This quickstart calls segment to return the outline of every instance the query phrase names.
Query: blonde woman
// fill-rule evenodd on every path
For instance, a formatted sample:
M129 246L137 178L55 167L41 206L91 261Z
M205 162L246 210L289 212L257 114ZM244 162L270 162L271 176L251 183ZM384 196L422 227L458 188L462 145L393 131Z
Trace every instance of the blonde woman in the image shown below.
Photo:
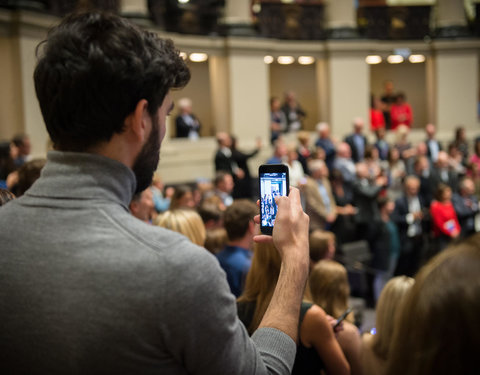
M337 262L332 260L320 260L313 268L311 272L306 293L309 298L316 304L323 308L328 315L338 318L348 309L348 300L350 293L350 289L346 270L344 266ZM362 344L360 334L358 328L353 324L354 320L353 312L346 316L343 326L343 330L337 333L337 339L350 366L352 375L362 374L361 353Z
M414 279L406 276L400 276L392 279L387 283L381 293L377 304L376 315L376 332L374 335L367 333L362 336L363 343L362 360L364 373L373 375L377 374L381 375L386 374L385 370L386 362L390 355L392 343L392 337L397 317L407 294L414 284Z
M301 308L299 327L299 341L292 375L299 374L305 375L314 374L318 375L322 369L329 375L350 374L349 365L337 341L333 330L323 309L313 303L303 302ZM281 259L273 244L256 244L251 267L247 277L243 294L239 298L237 303L239 316L251 335L259 325L267 309L275 289L281 266Z
M181 209L175 210L167 210L156 218L155 224L161 227L175 231L184 235L191 240L192 243L203 247L206 239L206 232L204 224L199 214L195 210Z
M412 375L423 375L480 374L480 366L478 358L480 343L480 326L478 316L480 309L480 235L476 234L463 242L442 252L428 262L415 277L415 284L406 297L395 325L386 374L391 375L407 374Z

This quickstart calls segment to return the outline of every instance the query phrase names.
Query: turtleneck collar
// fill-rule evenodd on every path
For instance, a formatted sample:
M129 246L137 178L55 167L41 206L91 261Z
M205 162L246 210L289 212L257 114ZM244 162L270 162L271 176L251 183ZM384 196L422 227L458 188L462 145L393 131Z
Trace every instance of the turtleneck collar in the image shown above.
M47 163L43 169L40 177L27 192L25 196L36 197L81 200L91 199L112 201L120 204L127 209L136 188L136 179L132 170L123 164L115 160L95 154L71 152L50 151L47 156Z

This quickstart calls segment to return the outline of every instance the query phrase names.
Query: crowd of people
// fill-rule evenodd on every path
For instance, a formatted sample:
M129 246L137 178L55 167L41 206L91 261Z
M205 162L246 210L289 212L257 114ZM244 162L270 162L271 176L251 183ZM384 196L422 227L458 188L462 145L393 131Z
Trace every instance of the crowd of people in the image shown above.
M0 167L7 187L0 190L0 318L3 324L0 342L2 373L28 374L35 373L306 374L475 374L480 369L474 355L480 336L476 313L480 307L480 250L477 229L480 141L476 140L472 156L462 128L447 149L435 137L435 126L426 125L426 141L411 145L407 126L396 127L397 143L387 143L384 128L377 129L377 142L369 145L361 118L353 120L353 132L340 142L331 137L328 123L319 123L316 141L300 130L297 145L287 145L281 133L299 130L302 114L292 94L288 98L287 127L274 139L274 154L267 162L289 165L292 188L288 196L274 196L276 217L272 236L259 234L258 192L246 161L260 151L261 142L249 153L237 150L234 137L222 132L217 135L218 149L214 156L216 178L191 185L165 186L156 171L168 114L174 106L168 91L186 86L191 73L171 41L162 39L115 15L91 12L70 15L51 31L40 49L34 78L37 96L54 149L49 154L40 176L29 180L27 189L21 184L23 167L30 163L15 142L8 143L8 153ZM372 303L377 300L376 331L361 336L355 314L349 310L350 283L346 266L338 261L346 244L363 241L372 257L366 265ZM9 188L16 184L24 187L17 199ZM186 137L195 137L192 126Z

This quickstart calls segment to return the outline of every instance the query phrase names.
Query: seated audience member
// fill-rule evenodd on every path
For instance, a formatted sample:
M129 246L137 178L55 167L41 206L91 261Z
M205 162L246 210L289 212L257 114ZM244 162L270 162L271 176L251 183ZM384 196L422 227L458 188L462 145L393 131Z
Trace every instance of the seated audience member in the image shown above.
M220 228L206 229L206 236L205 243L204 247L214 255L219 253L226 245L228 241L228 236L225 228L221 227Z
M212 196L216 196L220 198L223 206L228 207L233 203L233 199L232 194L234 187L234 182L233 178L230 174L225 172L220 171L216 173L214 181L214 190L211 192L206 194L205 198L208 198Z
M323 309L317 305L307 302L302 302L299 326L299 340L292 375L319 374L322 369L327 375L338 374L350 374L349 365L335 337L334 331ZM281 270L280 257L273 244L260 243L256 244L251 268L248 274L244 291L237 302L239 316L250 334L254 332L265 314L275 288Z
M406 98L404 93L397 93L395 101L392 105L390 110L391 124L391 129L393 130L397 129L400 125L404 125L411 129L413 122L413 113L410 105L406 102Z
M436 127L430 123L426 125L425 130L426 137L425 142L426 147L427 145L427 155L432 165L436 163L439 155L439 153L442 149L441 143L435 138L436 132Z
M413 171L411 174L419 179L420 185L419 196L422 197L423 201L426 206L429 206L433 198L433 192L431 191L430 176L431 167L428 158L425 156L416 156L413 165Z
M156 218L155 225L180 233L187 237L191 242L199 246L203 247L205 243L206 235L205 227L200 216L196 211L189 209L176 209L174 210L167 210Z
M332 191L337 207L337 218L331 230L337 235L337 241L340 247L344 243L351 242L356 240L356 225L354 221L354 216L356 213L356 208L352 205L353 201L353 191L345 189L343 181L342 175L338 170L334 169L332 173L332 179L331 181Z
M453 144L454 144L462 156L462 164L466 167L468 163L469 151L469 145L467 140L465 128L462 126L458 126L455 130L455 137L452 143Z
M195 209L195 203L192 188L187 185L180 185L175 188L171 198L170 203L169 210L183 209Z
M387 129L391 129L391 117L390 112L392 104L396 101L396 96L394 92L394 86L393 81L389 80L388 80L384 82L384 92L381 97L382 105L383 103L383 108L382 108L385 120L386 128Z
M380 129L385 129L385 119L382 110L382 103L380 99L372 94L371 96L370 113L370 131L375 132Z
M469 178L465 178L460 181L459 188L460 186L459 193L454 193L452 196L452 202L460 224L461 230L461 236L464 238L476 233L475 222L476 215L479 213L479 204L478 199L475 195L475 186L473 180Z
M335 144L330 134L330 128L327 122L321 122L317 124L316 129L318 134L318 138L315 143L315 147L321 147L325 152L325 161L330 171L332 170L336 154Z
M298 102L296 95L293 91L286 91L284 98L284 102L282 106L282 111L284 112L287 122L287 127L286 132L295 132L301 130L303 127L303 120L306 116L305 112Z
M457 174L458 177L462 177L465 176L466 172L466 168L463 163L463 155L460 153L455 144L451 143L448 147L449 165L449 169Z
M312 301L323 309L329 315L337 319L348 309L348 300L350 293L350 289L346 270L344 266L337 262L330 260L320 260L314 267L309 278L308 287ZM337 340L345 355L350 366L352 375L362 374L361 361L361 340L358 328L353 324L354 320L353 311L347 317L343 324L343 330L337 333Z
M377 303L375 329L370 333L365 333L362 337L363 344L362 349L362 361L363 373L366 375L386 375L386 364L388 359L392 354L392 345L393 347L392 337L399 312L408 294L415 283L414 279L404 276L399 276L390 280L385 286Z
M336 219L337 215L337 207L331 189L330 183L328 179L328 169L323 161L319 160L312 160L309 164L309 169L312 177L307 177L305 185L301 186L305 201L305 212L310 216L310 230L323 229L329 229Z
M0 208L0 320L2 324L0 339L0 373L5 374L138 374L156 373L169 374L290 374L295 356L300 307L308 271L308 216L302 211L298 189L292 188L288 197L278 198L278 213L272 237L259 236L258 240L275 241L282 260L278 282L263 320L251 339L236 315L236 305L218 261L178 233L148 225L130 215L126 209L134 193L148 188L157 167L161 144L166 130L166 118L173 105L170 89L184 87L190 77L189 69L171 40L165 40L112 13L84 12L69 15L50 31L38 50L38 59L34 74L36 93L49 134L55 146L40 177L23 196Z
M152 180L152 184L149 189L152 191L155 210L158 213L164 212L169 208L172 196L175 191L174 187L169 187L166 189L164 194L164 185L162 179L156 172Z
M222 268L226 273L228 283L233 294L238 297L243 290L247 273L250 268L253 245L253 239L256 234L257 230L256 226L253 220L254 216L258 214L258 208L253 202L246 200L236 200L232 205L227 208L224 214L224 227L227 233L228 241L225 247L216 255Z
M262 142L260 138L257 138L256 143L255 149L251 152L246 152L240 151L237 147L237 137L231 136L232 143L231 144L232 159L236 164L238 168L241 172L237 174L235 181L233 193L232 194L235 199L243 198L247 198L251 199L253 195L253 182L251 177L250 170L248 164L248 160L258 154L262 147Z
M200 131L201 125L199 121L196 116L192 112L192 103L191 99L187 98L182 98L178 100L179 113L176 119L176 138L188 138L191 140L197 140L200 136Z
M288 166L289 170L289 174L290 186L299 187L305 179L305 175L304 170L302 164L298 160L298 154L295 146L293 144L288 148L286 165Z
M423 156L427 158L429 168L433 165L427 155L427 147L425 142L419 142L416 146L414 156L411 157L406 160L405 163L407 174L414 174L414 166L415 162L418 158L423 157Z
M392 219L397 226L400 239L401 247L396 270L394 275L402 275L413 276L419 268L420 262L423 255L425 244L425 238L428 231L426 222L427 220L428 207L419 193L420 183L419 179L414 176L408 176L404 182L404 194L395 201L395 207L392 215Z
M2 206L9 202L10 201L16 198L15 195L8 190L6 189L0 188L0 206Z
M212 202L208 200L204 200L197 209L197 211L202 219L207 230L212 229L219 228L223 227L223 211L219 206L219 205Z
M12 141L12 146L16 149L14 161L15 165L17 168L21 166L29 160L31 149L31 142L29 136L25 134L19 134L14 137Z
M40 176L42 170L46 163L46 159L33 159L22 164L20 168L16 171L12 173L16 175L12 180L12 176L10 176L9 181L15 181L13 185L14 186L10 186L10 190L18 197L22 196L33 184Z
M468 172L470 177L472 176L472 172L473 170L476 174L480 173L480 138L475 140L474 147L474 154L470 157L469 161L472 171Z
M345 137L345 141L350 147L352 160L356 163L363 161L364 157L365 149L368 143L366 136L363 133L364 127L364 123L363 119L358 117L353 120L353 133Z
M480 235L477 234L439 254L420 270L415 279L415 283L403 302L396 320L385 373L391 375L430 375L479 374L478 351L478 343L480 335L480 327L477 313L480 309L480 286L478 274L480 267Z
M297 148L298 160L302 165L305 174L309 174L308 167L308 163L312 156L310 148L310 133L307 131L299 131L297 134L298 146Z
M353 192L353 184L356 179L356 169L355 164L351 156L351 149L348 143L342 142L337 146L337 150L336 157L333 164L333 169L338 171L341 173L343 182L343 187L347 195L351 195Z
M381 171L380 160L378 151L374 145L367 145L365 149L364 160L364 162L367 166L369 173L369 178L374 179L380 175Z
M363 239L369 241L370 247L375 236L378 223L380 220L380 214L378 208L377 199L381 192L387 185L387 178L384 176L380 176L372 180L369 179L369 173L366 164L361 162L356 165L357 179L353 186L353 204L358 210L355 216L355 221L357 225L357 233L359 239Z
M133 196L129 206L130 211L132 215L142 221L150 224L152 220L152 215L154 208L153 195L151 189L145 189L143 192L137 193Z
M452 202L452 190L447 184L440 183L435 194L435 200L431 203L430 210L434 240L436 245L434 250L438 252L444 249L452 240L457 238L460 234L460 226Z
M387 193L392 200L396 200L402 194L403 188L403 180L406 174L406 170L404 161L400 157L399 151L395 148L391 148L388 153L387 161L383 163L382 168L387 176L389 183L389 187Z
M395 130L396 136L396 141L393 147L397 148L400 154L401 159L406 163L408 163L409 158L415 156L416 150L412 146L411 142L408 139L410 131L410 128L402 124Z
M382 161L387 160L389 149L390 151L390 146L386 140L385 139L386 135L386 131L384 127L380 128L375 131L376 138L376 141L374 145L377 149L379 153L379 157Z
M310 258L311 264L311 269L318 261L326 259L334 260L336 249L336 238L334 233L327 231L319 230L315 230L310 234L309 241Z
M13 172L16 168L14 161L14 155L12 152L12 148L10 142L0 142L0 188L7 188L6 181L9 174Z
M285 143L282 139L278 139L274 144L274 152L273 156L266 161L266 164L280 164L284 163L287 159L287 155L288 151L287 147Z
M381 220L378 224L378 228L376 237L373 243L372 254L370 265L375 274L373 282L373 289L375 302L378 301L381 292L388 280L392 277L397 264L400 251L400 243L398 231L395 223L390 219L395 207L395 203L391 200L387 198L379 198L378 203L380 212Z
M287 131L287 119L284 112L281 108L281 104L280 100L276 97L272 97L270 100L270 127L271 135L270 139L272 146L275 141L281 137L281 135Z
M430 173L430 188L433 193L437 190L439 184L441 183L445 184L449 186L453 192L458 192L458 174L454 171L450 170L449 165L449 158L448 154L444 151L440 151L438 155L437 161L434 169L433 167Z

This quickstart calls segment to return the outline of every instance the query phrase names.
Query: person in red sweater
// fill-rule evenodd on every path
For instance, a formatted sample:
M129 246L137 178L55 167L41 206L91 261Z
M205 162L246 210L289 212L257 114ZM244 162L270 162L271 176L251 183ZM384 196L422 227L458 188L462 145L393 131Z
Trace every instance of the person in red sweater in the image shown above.
M378 129L381 128L385 128L385 120L384 115L382 111L382 103L379 98L375 97L372 93L371 97L370 116L370 127L372 132L374 132Z
M435 196L435 200L431 203L430 211L431 215L433 233L435 241L435 252L438 252L447 247L450 242L458 237L460 233L460 227L456 213L451 200L452 192L451 188L447 184L440 183L437 188Z
M391 107L390 115L391 117L391 128L392 130L396 129L399 125L405 125L411 128L413 121L413 115L411 107L406 101L405 93L397 94L395 103Z

